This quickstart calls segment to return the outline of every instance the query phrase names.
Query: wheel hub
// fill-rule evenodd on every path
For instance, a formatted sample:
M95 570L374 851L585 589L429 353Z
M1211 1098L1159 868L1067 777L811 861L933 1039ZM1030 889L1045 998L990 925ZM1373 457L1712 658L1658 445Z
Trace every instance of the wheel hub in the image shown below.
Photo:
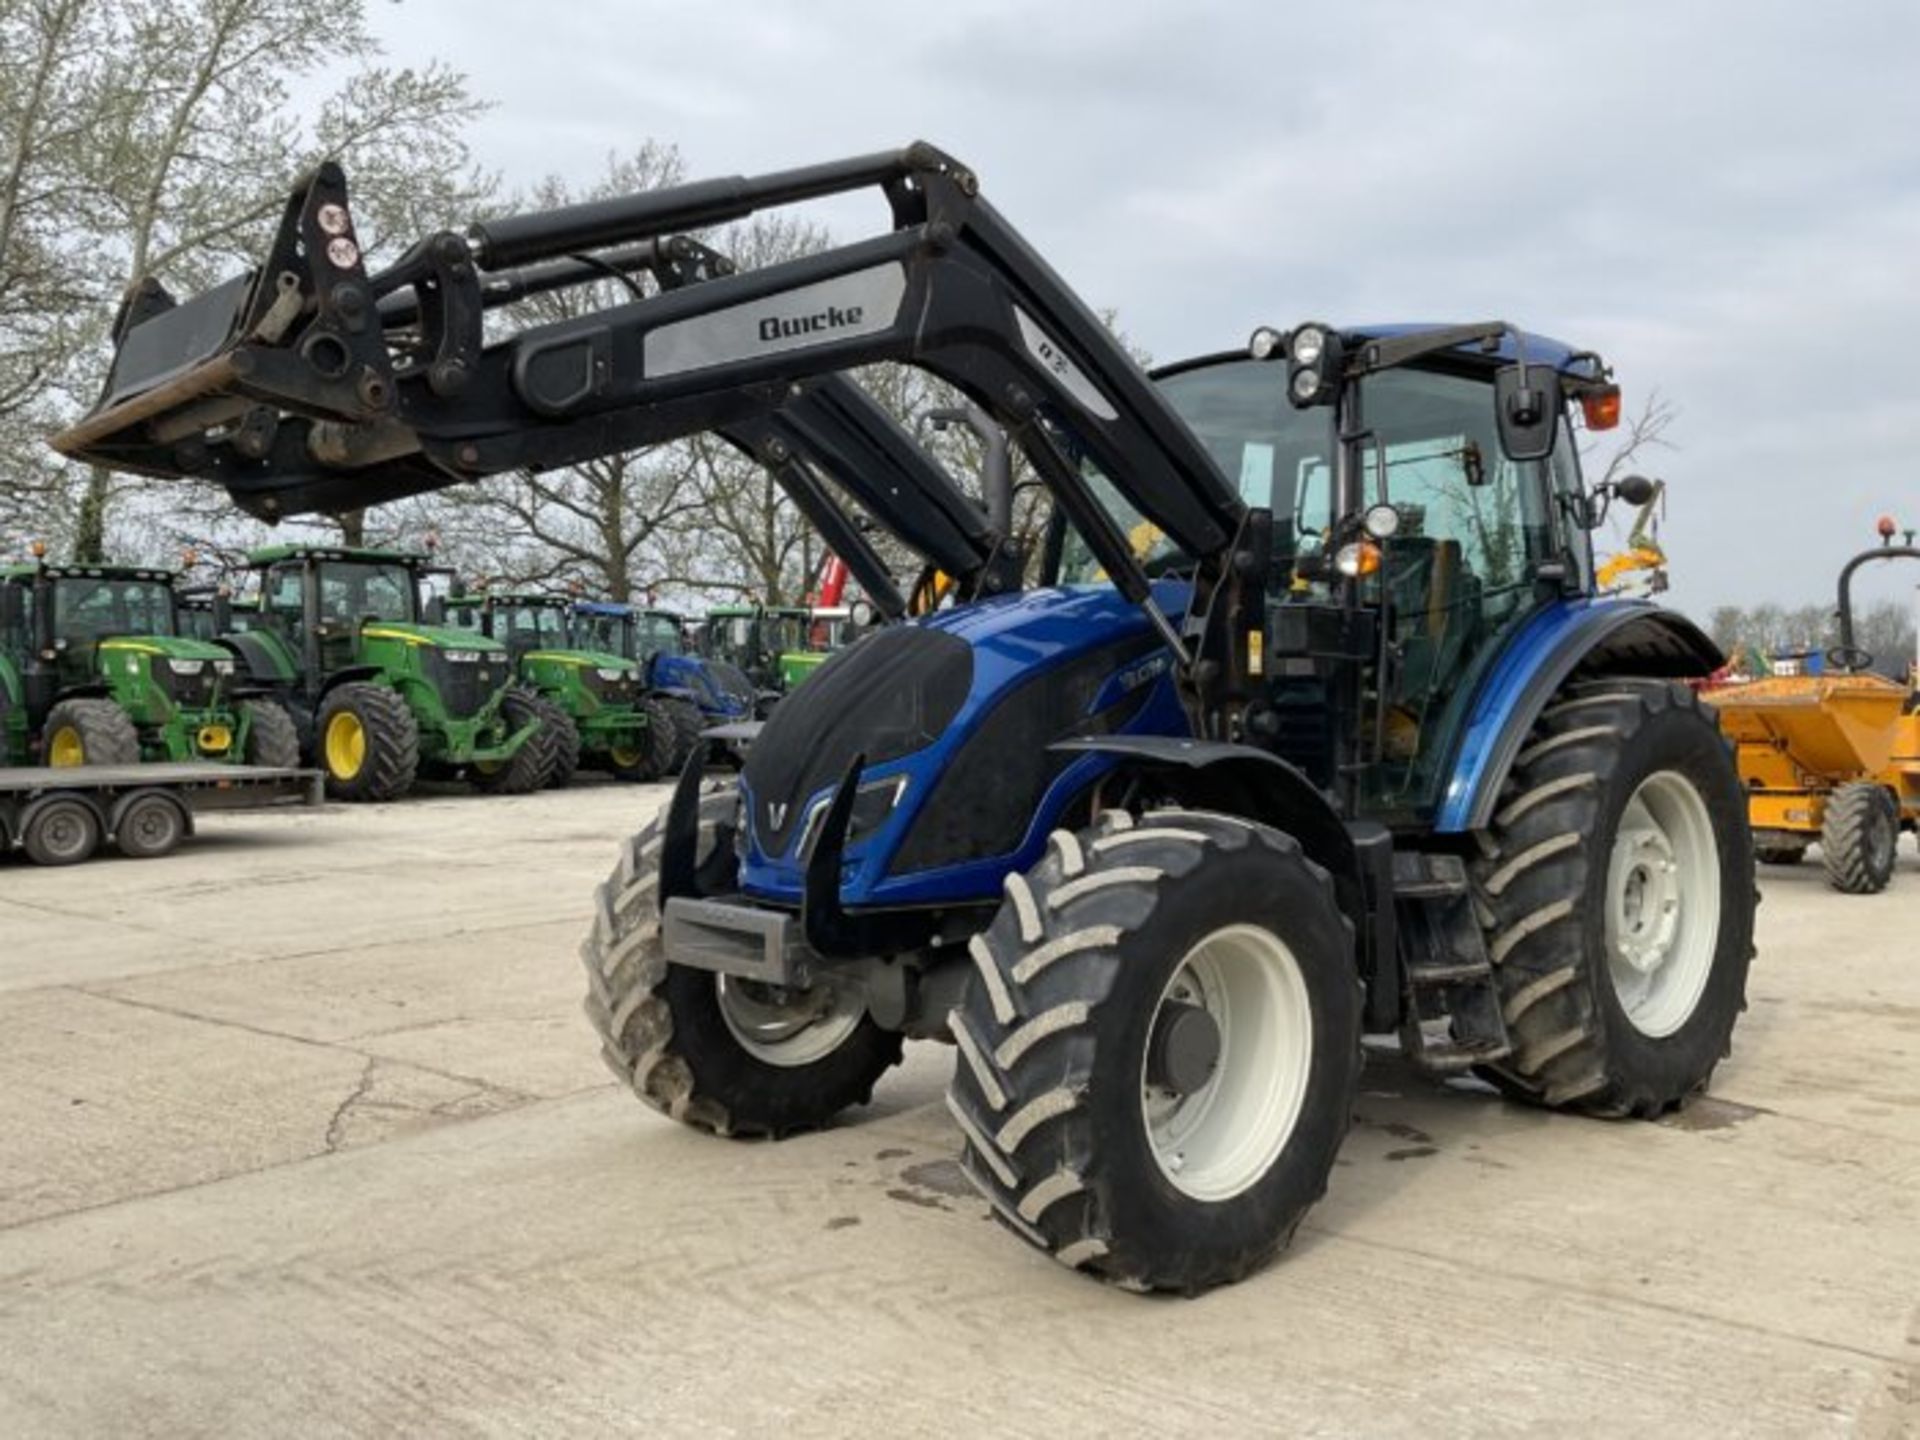
M1656 829L1623 831L1616 844L1613 901L1618 921L1617 952L1623 961L1640 974L1651 974L1668 960L1679 925L1681 902L1678 881L1678 866L1672 847L1664 833Z
M857 987L818 985L800 991L721 975L715 977L716 994L722 1019L735 1038L754 1058L780 1067L796 1067L812 1063L832 1053L851 1036L865 1014L864 997Z
M1221 1033L1218 1021L1204 1006L1176 999L1163 1006L1155 1020L1148 1053L1147 1083L1182 1098L1203 1088L1216 1070L1221 1050Z

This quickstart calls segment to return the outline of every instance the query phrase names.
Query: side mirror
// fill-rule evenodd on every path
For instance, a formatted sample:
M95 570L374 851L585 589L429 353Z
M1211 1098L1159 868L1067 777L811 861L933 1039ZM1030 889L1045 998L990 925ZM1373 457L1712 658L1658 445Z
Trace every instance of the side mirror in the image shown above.
M1547 459L1554 449L1562 405L1562 397L1558 373L1545 365L1512 365L1503 366L1495 374L1494 398L1498 431L1502 449L1511 460L1523 462Z
M21 588L17 585L0 583L0 637L15 634L22 624L24 617L24 606Z
M1631 474L1622 477L1613 483L1612 489L1615 496L1624 503L1637 507L1646 505L1655 498L1658 490L1656 482L1641 475Z

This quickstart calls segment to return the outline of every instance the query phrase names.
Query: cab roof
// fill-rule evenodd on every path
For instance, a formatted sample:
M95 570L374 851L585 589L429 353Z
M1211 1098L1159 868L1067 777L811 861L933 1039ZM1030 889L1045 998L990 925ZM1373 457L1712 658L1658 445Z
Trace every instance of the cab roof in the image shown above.
M29 563L0 566L0 581L27 581L42 575L50 579L74 578L144 580L172 585L178 577L177 572L157 567L129 566L102 564L46 564Z
M248 565L255 567L269 565L289 560L312 560L382 564L397 564L416 569L426 566L431 558L424 553L300 543L264 547L248 552Z

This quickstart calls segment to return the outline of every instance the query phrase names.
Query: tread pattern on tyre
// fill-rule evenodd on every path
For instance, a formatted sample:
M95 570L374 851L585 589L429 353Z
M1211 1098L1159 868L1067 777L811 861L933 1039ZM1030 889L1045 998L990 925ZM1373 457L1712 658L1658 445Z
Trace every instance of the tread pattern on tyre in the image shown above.
M538 722L537 727L507 761L504 767L489 775L472 769L468 777L475 787L493 795L514 796L534 793L547 785L556 765L555 732L545 721L551 706L528 692L513 690L502 699L500 715L509 734L519 731L529 720Z
M141 763L141 753L138 731L131 717L115 701L99 698L77 698L60 702L49 713L43 731L43 747L51 744L51 737L63 728L72 728L81 740L86 765L129 765Z
M1825 806L1821 836L1822 861L1831 886L1846 894L1874 894L1886 889L1894 869L1891 859L1898 842L1898 810L1887 790L1873 782L1855 782L1838 787ZM1884 855L1876 855L1876 831L1893 842Z
M252 700L242 702L240 708L247 721L248 733L244 758L248 764L274 768L298 768L300 764L300 745L298 732L290 715L281 705L273 701Z
M576 721L567 709L549 696L529 691L529 699L541 718L543 731L548 737L549 766L544 783L545 788L561 789L570 786L581 764L582 739Z
M358 775L345 782L328 773L327 789L336 798L356 802L382 803L398 799L411 790L421 762L418 723L402 695L389 687L356 681L344 683L328 693L316 717L314 742L318 760L325 769L325 736L330 719L341 709L351 707L360 718L366 739L366 758Z
M1091 1024L1111 992L1122 961L1117 944L1153 914L1163 881L1188 874L1206 860L1209 851L1268 845L1280 855L1300 855L1292 837L1228 815L1179 811L1149 812L1138 821L1122 810L1102 814L1090 832L1055 831L1038 866L1005 878L1006 906L969 944L975 982L948 1022L959 1055L947 1104L965 1140L962 1169L1008 1228L1061 1263L1129 1289L1150 1288L1140 1276L1116 1267L1103 1181L1086 1162L1095 1144L1082 1102L1090 1083L1096 1048ZM1287 1247L1291 1227L1263 1253L1247 1257L1245 1274ZM1300 857L1337 913L1332 882L1326 871Z
M1593 866L1607 866L1611 855L1594 841L1605 787L1628 737L1655 712L1679 706L1718 730L1718 717L1687 686L1667 681L1620 678L1571 684L1543 713L1507 779L1493 823L1479 836L1482 853L1471 867L1477 913L1484 929L1513 1053L1486 1072L1507 1093L1555 1108L1569 1108L1604 1116L1654 1117L1678 1102L1610 1069L1594 985L1585 961L1585 932L1602 921L1583 906ZM1712 1066L1696 1087L1704 1090Z
M696 705L691 701L675 696L659 696L657 701L665 710L672 724L675 740L675 747L668 768L669 773L677 773L702 743L701 732L707 722Z
M730 1113L723 1103L698 1091L694 1070L676 1048L672 1007L663 992L670 972L661 930L659 871L666 814L665 809L625 843L614 871L596 892L594 919L579 953L590 983L583 1008L601 1041L601 1057L611 1071L646 1105L685 1124L722 1136L779 1138L814 1126L802 1123L771 1128ZM733 856L717 857L718 838L738 807L737 789L729 782L709 781L700 798L698 864L703 873ZM833 1109L870 1102L873 1083L904 1056L902 1036L884 1035L877 1064L861 1090Z

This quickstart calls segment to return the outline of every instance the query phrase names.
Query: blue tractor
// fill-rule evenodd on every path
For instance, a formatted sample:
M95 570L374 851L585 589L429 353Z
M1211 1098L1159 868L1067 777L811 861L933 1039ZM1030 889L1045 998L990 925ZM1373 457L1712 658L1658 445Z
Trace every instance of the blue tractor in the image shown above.
M755 718L753 685L735 667L700 656L688 643L685 618L677 612L608 601L579 601L573 606L573 624L576 637L640 663L648 688L692 705L702 725L707 727L749 722Z
M1695 625L1648 602L1596 599L1590 534L1615 494L1632 501L1645 482L1593 487L1581 477L1574 426L1617 420L1620 395L1600 357L1504 325L1257 328L1246 346L1144 374L951 156L919 143L902 151L490 220L370 276L357 267L343 176L323 166L292 195L279 242L259 272L180 306L148 286L130 300L106 393L57 446L88 461L222 482L244 506L282 511L366 504L520 466L557 464L772 413L854 366L908 362L956 386L1004 428L1053 506L1025 591L961 587L953 607L875 632L831 658L764 725L737 779L684 769L665 813L624 844L584 945L590 1015L609 1064L649 1106L718 1135L781 1136L823 1124L866 1099L912 1037L954 1047L950 1103L968 1174L1009 1231L1059 1262L1129 1288L1191 1292L1244 1277L1279 1252L1325 1186L1358 1095L1363 1035L1394 1036L1412 1063L1438 1076L1474 1071L1519 1101L1602 1116L1658 1116L1703 1088L1729 1046L1753 950L1753 851L1729 746L1685 682L1721 662ZM784 204L872 186L890 203L884 234L749 273L714 275L579 319L481 337L480 308L578 260ZM435 300L393 344L352 318L428 283Z

